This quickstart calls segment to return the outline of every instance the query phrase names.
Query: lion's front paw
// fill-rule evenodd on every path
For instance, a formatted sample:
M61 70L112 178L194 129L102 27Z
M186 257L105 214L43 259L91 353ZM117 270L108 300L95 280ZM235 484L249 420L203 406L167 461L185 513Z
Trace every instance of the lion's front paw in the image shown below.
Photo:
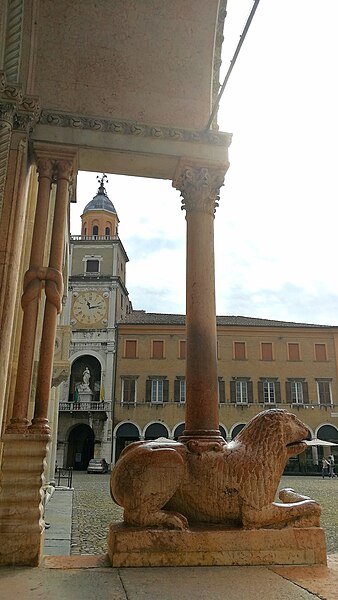
M163 511L163 514L165 519L162 524L166 527L176 529L183 530L188 528L188 521L185 516L180 513L171 511Z

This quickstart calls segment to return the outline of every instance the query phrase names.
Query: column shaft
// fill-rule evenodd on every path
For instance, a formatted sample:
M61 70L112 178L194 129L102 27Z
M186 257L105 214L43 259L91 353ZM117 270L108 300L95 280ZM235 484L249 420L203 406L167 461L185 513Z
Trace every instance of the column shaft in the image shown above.
M217 376L215 296L214 269L214 234L213 230L214 218L212 214L200 212L188 212L187 217L187 267L186 312L186 410L185 424L186 436L191 431L214 431L218 435L219 426Z
M62 272L65 233L67 217L69 196L69 183L72 167L71 161L58 161L57 166L57 188L51 242L49 266L46 277L45 287L46 297L39 361L34 416L30 428L31 432L49 433L48 420L47 416L52 374L57 318L61 310L61 304L63 291Z
M48 219L49 203L52 175L52 161L44 160L38 162L39 178L39 183L31 252L29 268L25 275L22 305L24 312L18 362L18 370L12 416L7 431L23 432L27 427L28 423L27 415L30 393L33 361L34 359L35 341L43 274L43 258L45 246L45 235Z
M182 208L186 210L187 230L186 316L186 399L185 430L180 439L185 441L191 438L216 439L221 440L219 429L217 364L217 342L215 300L214 246L214 215L220 187L223 183L225 170L224 166L195 164L193 160L183 160L172 185L181 191L182 201Z

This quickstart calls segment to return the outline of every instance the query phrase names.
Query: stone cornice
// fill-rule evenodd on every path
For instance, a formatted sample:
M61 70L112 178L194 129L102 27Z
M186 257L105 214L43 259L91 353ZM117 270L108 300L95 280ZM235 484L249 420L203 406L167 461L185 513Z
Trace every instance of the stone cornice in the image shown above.
M209 144L219 146L227 147L231 144L232 134L222 132L189 130L141 123L127 120L111 119L69 114L58 111L43 110L39 119L39 124L52 126L86 130L101 132L108 132L112 134L127 135L136 137L188 142Z

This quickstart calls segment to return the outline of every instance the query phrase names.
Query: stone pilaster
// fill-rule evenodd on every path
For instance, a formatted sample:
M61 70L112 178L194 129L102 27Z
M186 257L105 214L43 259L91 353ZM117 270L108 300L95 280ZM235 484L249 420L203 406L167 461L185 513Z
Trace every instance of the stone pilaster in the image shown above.
M225 165L205 164L201 165L189 160L182 159L172 185L182 193L182 209L186 210L187 238L186 312L186 428L181 439L200 438L222 441L219 431L217 363L217 348L215 294L214 248L214 213L218 205L220 186L221 188L226 170Z

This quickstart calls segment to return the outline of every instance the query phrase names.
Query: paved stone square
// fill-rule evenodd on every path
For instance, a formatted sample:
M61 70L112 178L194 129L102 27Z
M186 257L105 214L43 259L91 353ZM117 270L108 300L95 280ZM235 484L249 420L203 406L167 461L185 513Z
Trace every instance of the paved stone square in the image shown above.
M84 472L74 472L73 483L74 490L72 528L72 539L71 554L101 554L107 552L108 527L110 522L122 519L122 509L112 502L109 489L110 474L88 474ZM327 553L332 554L338 552L338 478L332 479L317 477L282 477L280 487L292 487L298 492L309 496L320 503L322 507L321 525L325 528L327 537Z

